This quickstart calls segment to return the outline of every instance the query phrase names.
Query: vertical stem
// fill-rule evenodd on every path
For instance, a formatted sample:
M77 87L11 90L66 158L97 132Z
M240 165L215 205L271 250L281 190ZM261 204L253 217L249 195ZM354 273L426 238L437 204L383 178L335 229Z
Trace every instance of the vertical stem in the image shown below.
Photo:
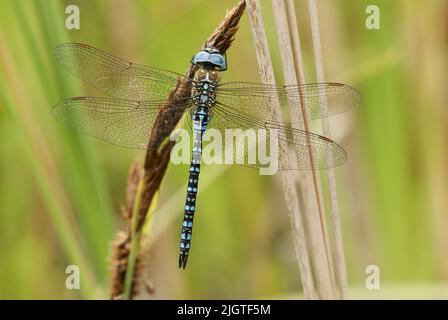
M282 186L284 193L288 216L292 230L295 251L302 282L304 294L307 299L315 299L317 296L315 291L310 263L307 250L305 233L300 210L299 200L295 183L295 178L291 175L287 173L281 173ZM269 84L276 84L272 63L260 8L258 1L254 0L246 0L249 14L249 18L254 40L260 75L262 82ZM282 122L279 101L272 101L272 113Z
M127 270L125 277L124 284L124 291L123 296L124 300L131 300L134 281L135 266L137 258L140 239L141 233L142 228L137 228L138 220L138 211L140 207L141 199L143 188L144 181L142 178L139 183L132 212L130 230L131 244L128 261Z
M300 172L298 182L304 205L308 230L307 234L310 241L310 252L313 262L313 270L317 287L319 294L322 299L330 299L334 298L333 271L329 249L326 224L325 206L323 205L318 172L314 170L308 171ZM297 25L295 17L294 4L283 0L273 0L273 11L278 33L280 52L282 61L285 84L304 84L304 77L303 66L300 47L300 39L297 30ZM298 89L301 109L290 109L291 119L297 119L293 122L293 126L298 129L309 131L309 125L305 108L307 101ZM315 163L311 149L309 151L310 162ZM303 120L302 124L299 123Z
M336 294L334 286L334 275L327 230L325 209L318 172L313 170L311 173L306 173L302 179L304 180L301 184L301 192L311 200L306 202L307 206L307 215L310 226L309 235L313 241L311 242L316 276L316 281L318 285L320 294L322 299L334 298ZM297 84L302 84L306 83L304 71L300 40L294 2L293 0L282 0L285 4L286 16L291 44L293 52L294 64L297 80ZM302 114L305 130L309 132L309 123L305 111L302 109ZM300 95L303 109L307 102L305 98ZM325 264L327 269L321 267ZM332 295L328 294L331 289Z
M340 292L342 299L347 299L347 276L343 243L340 219L339 205L337 195L335 172L333 168L329 168L327 172L329 190L331 217L334 237L336 268L336 276ZM315 0L309 0L309 11L311 23L312 37L314 51L317 80L319 82L325 82L325 78L324 71L322 53L320 38L319 24L316 4ZM322 120L323 133L327 136L331 136L331 131L328 119L324 117ZM322 105L326 106L326 99L322 99Z

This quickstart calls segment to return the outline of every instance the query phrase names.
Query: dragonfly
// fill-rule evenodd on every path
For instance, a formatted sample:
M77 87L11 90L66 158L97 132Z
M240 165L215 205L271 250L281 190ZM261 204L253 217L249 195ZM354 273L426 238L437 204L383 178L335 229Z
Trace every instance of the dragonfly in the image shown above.
M255 129L269 142L271 130L280 130L279 143L270 147L270 151L276 151L280 159L277 170L322 169L338 166L346 161L347 155L342 147L327 137L299 129L298 124L308 121L341 113L359 105L362 99L361 93L352 87L341 83L317 83L281 86L246 82L220 82L220 72L227 70L226 55L211 46L206 46L192 58L191 63L197 67L194 76L190 78L175 72L146 66L130 62L88 45L77 43L64 43L52 50L56 61L69 72L104 93L108 97L76 97L63 100L53 108L55 118L73 129L123 147L141 149L153 148L148 145L151 131L158 116L164 111L160 107L167 99L172 89L180 81L191 86L191 92L179 105L173 104L170 109L181 108L185 116L178 124L192 133L193 143L180 241L179 268L185 269L190 251L200 170L202 149L206 142L203 138L207 130L214 129L223 132L228 129ZM301 110L303 117L295 119L291 116L291 110ZM277 115L272 110L274 101L280 111ZM244 164L249 167L260 168L260 163ZM233 152L244 149L244 145L236 145Z

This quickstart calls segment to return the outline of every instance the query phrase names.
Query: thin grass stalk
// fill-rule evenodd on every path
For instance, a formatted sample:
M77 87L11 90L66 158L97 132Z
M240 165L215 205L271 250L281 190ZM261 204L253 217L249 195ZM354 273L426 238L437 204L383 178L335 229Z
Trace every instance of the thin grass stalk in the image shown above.
M179 81L177 85L172 89L166 102L161 105L159 115L150 134L148 148L145 159L143 177L134 202L134 209L127 240L129 244L129 253L125 259L125 269L114 268L112 288L124 287L115 281L121 281L125 283L123 293L112 291L111 298L123 297L125 299L133 299L138 293L134 286L139 282L134 269L140 246L142 230L149 213L154 197L160 186L169 163L170 153L175 142L171 141L163 145L163 141L168 138L177 125L188 105L184 103L184 108L180 111L181 101L187 101L191 91L191 84ZM238 28L238 24L245 8L245 0L241 1L230 11L226 15L221 23L207 40L206 44L210 45L225 53L231 44ZM186 78L192 78L197 68L192 64L186 73ZM128 246L121 244L114 248L117 253L120 249Z
M322 199L322 195L317 171L313 170L311 171L302 171L298 176L298 183L305 211L305 217L308 223L307 226L309 230L307 235L311 245L311 255L313 259L313 271L319 295L323 299L331 299L335 297L334 292L331 257L328 249L325 210ZM284 0L273 0L273 5L274 19L276 24L284 76L285 80L285 84L300 84L305 83L304 78L304 70L301 56L300 43L300 39L298 34L294 8L289 6ZM295 128L309 131L309 125L306 113L304 109L306 102L305 98L299 89L301 109L290 109L291 119L297 119L298 124L294 123ZM311 149L309 149L309 156L312 164L315 163ZM301 125L299 121L303 121Z
M141 203L141 194L143 190L143 180L140 180L135 197L136 201L133 207L131 218L131 249L130 247L128 270L135 270L135 267L137 258L139 242L141 235L142 229L137 227L138 219L138 211L140 207ZM124 299L130 299L133 285L134 276L134 272L127 272L125 278L125 285L124 283L125 294Z
M313 277L306 244L306 239L304 227L300 210L299 198L295 184L295 177L287 173L281 173L281 179L289 221L291 226L296 258L303 286L304 296L308 299L317 299L316 291L314 286ZM271 57L270 58L269 48L265 31L260 7L258 1L252 0L246 0L248 8L250 24L253 36L258 63L260 76L263 83L272 84L276 84ZM280 101L272 101L272 113L277 118L279 123L283 122L279 102Z
M337 194L337 188L335 174L335 170L331 168L327 170L328 188L330 199L330 216L332 222L335 252L336 272L336 278L340 293L341 299L347 299L348 294L347 275L343 242L338 199ZM320 82L325 82L325 77L320 36L317 8L315 0L309 0L309 11L315 62L317 81ZM324 135L331 136L331 130L328 118L322 117L322 126ZM322 101L322 105L326 107L326 101Z
M328 240L325 209L318 171L314 170L310 172L305 172L300 176L299 185L308 214L306 215L309 228L308 237L311 238L313 265L316 276L317 285L322 299L328 299L335 298L337 294L334 282L334 274L333 267ZM284 0L286 15L282 20L287 22L289 37L293 52L293 64L298 84L306 83L301 50L301 45L295 9L293 0ZM309 132L309 120L304 109L307 102L304 96L300 95L301 101L301 116L305 130ZM315 163L311 151L309 154L311 162ZM328 294L331 289L332 295Z
M279 49L281 48L280 53L284 82L287 85L295 84L299 83L295 68L291 68L294 64L294 60L291 37L288 29L288 25L285 10L285 5L283 0L272 0L272 5L274 20L276 25ZM308 187L313 185L311 173L304 171L297 173L297 177L299 188L302 194L302 198L301 200L304 205L304 216L302 216L302 220L306 219L307 212L319 212L319 207L316 203L313 191ZM300 122L306 115L302 110L290 109L291 119L298 119L298 122L294 123L293 127L297 129L305 130L304 124ZM316 291L316 290L313 282L313 291ZM317 293L315 292L315 297L317 297ZM309 267L312 270L311 264Z

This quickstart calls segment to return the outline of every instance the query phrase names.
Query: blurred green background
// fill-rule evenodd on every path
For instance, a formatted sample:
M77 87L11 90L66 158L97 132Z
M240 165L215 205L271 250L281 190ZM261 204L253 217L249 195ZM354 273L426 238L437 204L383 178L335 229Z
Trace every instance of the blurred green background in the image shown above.
M135 158L142 158L143 152L122 149L72 131L57 122L49 112L58 101L71 96L101 94L57 66L51 55L51 49L63 42L80 42L89 44L131 61L184 73L188 66L189 60L236 1L176 0L90 1L1 0L0 5L0 282L0 298L84 298L108 298L109 262L112 242L117 231L125 227L120 215L128 168ZM346 83L358 88L364 95L363 107L331 119L333 138L347 149L349 160L337 173L351 298L448 298L448 196L447 107L448 97L448 1L388 0L317 0L327 80ZM156 288L154 298L301 298L300 283L280 186L277 179L259 176L256 171L235 167L207 166L201 175L193 250L187 270L181 272L177 267L178 245L187 174L187 166L171 166L163 183L153 228L153 246L149 259L149 274ZM229 68L222 81L260 81L248 20L244 15L234 43L227 53ZM308 82L315 80L307 1L297 0L296 7ZM278 46L270 1L263 0L263 11L278 80L282 79ZM364 288L365 268L373 263L381 269L381 289L372 292ZM65 6L76 3L81 9L81 30L65 30ZM367 30L365 8L370 4L377 4L381 11L381 30ZM81 269L81 290L67 290L65 268L73 263Z

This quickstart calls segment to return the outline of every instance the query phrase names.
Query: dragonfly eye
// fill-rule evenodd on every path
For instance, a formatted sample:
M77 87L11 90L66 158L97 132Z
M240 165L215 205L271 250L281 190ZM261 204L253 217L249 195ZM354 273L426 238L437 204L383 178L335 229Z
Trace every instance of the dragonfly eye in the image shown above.
M210 53L203 51L201 51L193 58L192 63L192 64L196 64L195 65L207 62L210 60Z
M218 70L222 71L226 70L227 66L226 64L226 60L224 56L217 52L211 52L204 50L202 51L201 51L192 59L191 63L195 65L202 65L206 67L211 69L215 68Z
M226 68L226 62L224 56L218 53L214 53L210 55L210 62L218 68L218 70L225 70Z

